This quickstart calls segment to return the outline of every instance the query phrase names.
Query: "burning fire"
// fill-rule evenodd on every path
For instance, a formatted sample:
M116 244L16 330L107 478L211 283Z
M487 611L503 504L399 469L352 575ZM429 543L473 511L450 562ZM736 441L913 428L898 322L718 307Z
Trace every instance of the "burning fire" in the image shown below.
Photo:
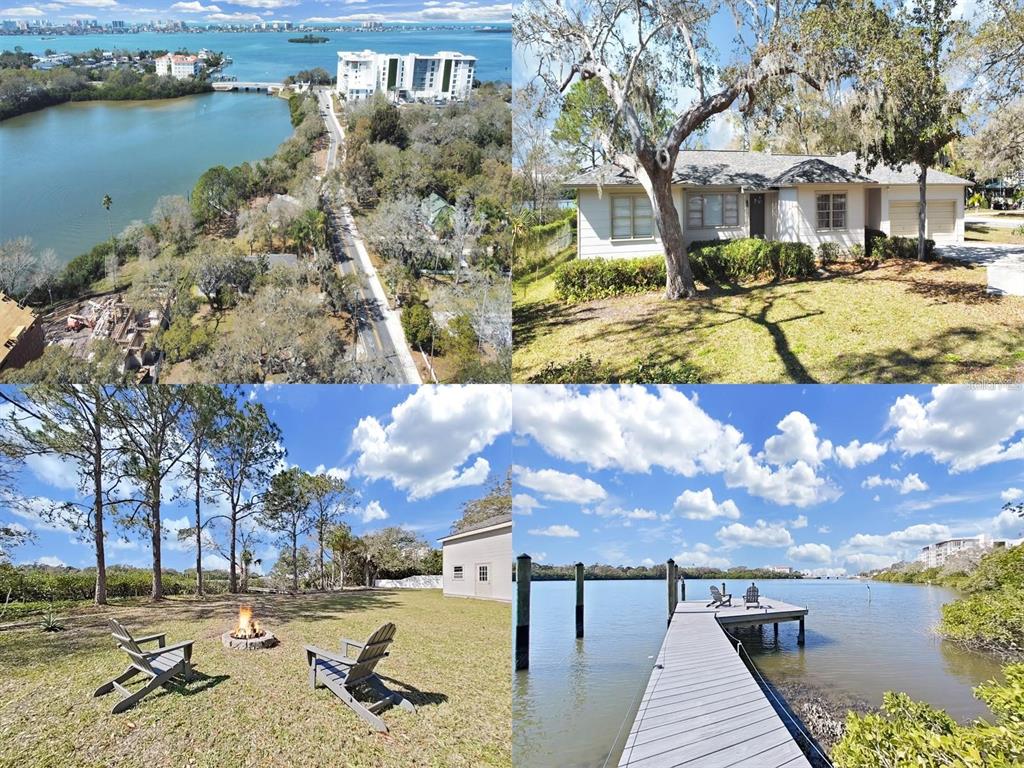
M263 634L258 622L252 618L252 606L242 605L239 611L239 621L238 626L231 636L239 639L254 638Z

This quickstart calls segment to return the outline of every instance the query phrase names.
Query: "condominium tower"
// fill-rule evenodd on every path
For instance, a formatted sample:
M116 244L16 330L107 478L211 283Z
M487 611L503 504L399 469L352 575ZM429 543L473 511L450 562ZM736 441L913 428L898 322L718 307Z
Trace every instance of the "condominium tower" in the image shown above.
M476 59L458 52L444 51L429 55L411 53L405 55L382 53L365 50L361 52L338 51L337 90L345 100L356 101L368 98L378 91L383 92L393 101L441 101L462 100L468 98L472 88Z

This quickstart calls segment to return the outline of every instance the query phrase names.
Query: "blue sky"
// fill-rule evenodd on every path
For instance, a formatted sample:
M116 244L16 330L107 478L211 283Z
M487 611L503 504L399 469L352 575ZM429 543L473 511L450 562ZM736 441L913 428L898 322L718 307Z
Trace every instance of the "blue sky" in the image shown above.
M1005 502L1024 499L1024 388L863 386L715 386L680 388L513 388L515 487L515 549L546 563L652 564L673 557L683 565L786 565L823 574L853 574L914 556L922 545L951 536L987 534L1007 538L1024 537L1024 520L1000 509Z
M399 0L384 2L369 0L236 0L225 2L221 0L185 0L158 2L151 0L51 0L47 2L31 2L12 0L6 3L0 0L0 19L67 21L78 19L97 19L104 22L116 19L137 23L155 20L179 20L196 23L242 23L258 21L327 22L398 21L443 23L508 21L511 17L512 3L490 2L486 0Z
M285 462L309 471L329 471L345 477L356 493L355 508L344 517L358 535L390 525L400 525L416 531L434 546L458 517L462 502L480 496L494 478L503 478L510 463L509 397L507 388L490 386L460 387L317 386L295 385L245 388L242 395L263 403L282 431L282 441L288 453ZM81 567L93 564L89 546L77 542L75 535L29 515L0 508L0 521L20 525L37 533L37 542L14 550L11 558L17 563L37 561ZM20 472L19 485L22 494L61 500L76 498L77 480L70 468L51 458L34 459ZM194 553L176 541L172 531L188 525L193 511L188 502L164 504L162 515L167 531L163 547L164 566L181 569L194 564ZM146 533L116 529L108 531L107 562L149 567L151 558ZM273 565L278 549L268 539L256 549L266 571ZM211 567L226 567L227 560L210 551L204 561Z

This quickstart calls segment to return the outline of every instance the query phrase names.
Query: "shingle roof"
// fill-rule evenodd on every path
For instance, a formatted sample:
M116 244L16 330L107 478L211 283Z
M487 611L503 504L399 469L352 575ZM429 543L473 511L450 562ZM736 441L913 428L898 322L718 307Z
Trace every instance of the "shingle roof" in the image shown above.
M472 524L439 539L442 541L446 539L491 527L501 524L512 522L512 515L508 513L497 515L477 523Z
M916 170L908 165L899 170L880 165L870 172L859 166L853 152L835 156L792 155L722 150L681 150L678 157L673 178L674 183L695 186L737 186L758 189L806 183L850 183L917 184ZM635 179L618 167L610 164L583 171L565 183L570 187L601 185L636 184ZM930 168L927 183L972 185L970 181Z

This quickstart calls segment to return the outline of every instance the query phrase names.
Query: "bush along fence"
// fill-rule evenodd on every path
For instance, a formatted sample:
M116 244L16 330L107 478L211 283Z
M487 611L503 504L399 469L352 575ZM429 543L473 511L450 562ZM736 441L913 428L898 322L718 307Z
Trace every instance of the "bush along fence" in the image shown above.
M834 262L872 260L917 259L917 242L916 238L888 237L880 231L868 230L866 249L858 244L846 250L833 243L821 244L816 255L811 246L798 242L768 241L758 238L692 242L688 248L690 263L696 280L707 286L736 285L759 279L801 279L814 276L819 266L825 267ZM578 302L624 295L645 293L663 288L666 280L664 256L656 256L628 259L577 259L562 265L554 274L556 295L563 301ZM926 242L926 259L933 258L935 243L930 238Z
M0 567L0 603L10 589L11 601L28 602L52 600L90 600L94 596L96 584L96 570L68 571L7 567ZM152 589L152 572L144 569L121 570L110 568L107 572L107 595L111 598L120 598L148 596ZM196 590L196 575L163 571L163 592L168 595L194 594ZM218 580L204 578L204 589L209 592L218 592ZM227 583L224 579L223 586L225 592Z

